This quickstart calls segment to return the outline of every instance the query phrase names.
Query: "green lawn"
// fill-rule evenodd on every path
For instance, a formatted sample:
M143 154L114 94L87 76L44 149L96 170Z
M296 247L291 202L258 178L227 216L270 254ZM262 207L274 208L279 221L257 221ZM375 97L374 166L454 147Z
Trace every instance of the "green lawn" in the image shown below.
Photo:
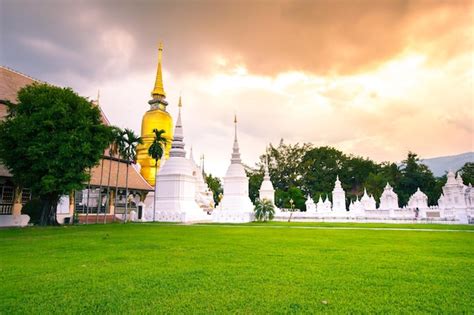
M366 312L397 313L474 313L474 233L467 231L409 231L353 229L288 228L288 224L278 222L264 225L254 224L239 226L196 225L122 224L50 228L0 229L0 314L89 313L288 313L326 312L331 313ZM296 227L309 226L324 227L324 224L299 224L289 225Z

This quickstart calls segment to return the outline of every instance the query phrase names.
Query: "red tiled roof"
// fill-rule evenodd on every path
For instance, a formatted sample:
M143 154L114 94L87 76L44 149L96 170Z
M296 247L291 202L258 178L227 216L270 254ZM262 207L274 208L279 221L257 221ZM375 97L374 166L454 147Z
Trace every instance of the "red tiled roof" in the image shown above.
M18 101L16 97L18 91L25 86L40 81L0 65L0 100L7 100L14 103ZM130 166L129 169L129 181L128 185L130 189L143 190L149 191L153 189L145 180L134 167ZM104 174L107 174L107 175L102 178L103 184L102 186L106 186L108 178L108 171L110 164L108 159L104 164L104 160L101 160L99 165L93 168L92 175L91 184L98 186L100 185L100 175L102 162L104 165ZM125 188L126 163L120 161L119 172L119 188ZM7 107L0 103L0 119L7 115ZM11 176L7 169L2 165L0 163L0 176ZM102 122L106 125L110 125L109 121L100 107L100 108ZM117 162L115 161L111 163L112 173L116 175L117 167ZM115 187L116 177L111 176L111 186ZM108 155L108 150L107 148L103 154Z
M101 186L107 187L109 182L109 170L111 170L110 175L110 187L116 187L117 171L117 165L119 165L118 169L119 173L118 186L120 188L126 188L126 169L127 171L126 163L114 161L109 159L102 159L99 165L93 168L91 174L91 185L96 186ZM131 164L128 169L128 185L129 189L133 189L140 190L150 191L154 190L146 181L137 171ZM102 174L102 181L101 178L101 172Z

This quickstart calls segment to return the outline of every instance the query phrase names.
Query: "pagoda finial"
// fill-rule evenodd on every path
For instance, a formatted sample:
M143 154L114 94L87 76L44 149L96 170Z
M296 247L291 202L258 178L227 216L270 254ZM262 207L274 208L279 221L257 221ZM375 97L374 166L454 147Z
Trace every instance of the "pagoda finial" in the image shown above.
M100 89L98 89L97 94L97 104L99 107L100 93Z
M163 85L162 70L162 57L163 45L160 41L158 49L158 63L156 76L154 88L151 94L154 99L157 98L165 98L166 96Z
M237 137L237 117L238 116L234 115L234 126L235 128L234 133L235 131L234 138L233 151L231 161L231 163L235 164L239 164L241 163L240 156L239 147Z
M182 106L182 98L180 94L179 98L178 107L181 108Z

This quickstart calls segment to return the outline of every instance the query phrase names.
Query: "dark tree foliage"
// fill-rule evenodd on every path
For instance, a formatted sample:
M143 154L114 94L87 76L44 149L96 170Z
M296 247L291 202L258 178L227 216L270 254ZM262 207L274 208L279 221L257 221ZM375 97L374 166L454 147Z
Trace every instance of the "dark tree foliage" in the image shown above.
M205 176L206 182L209 188L213 193L213 198L216 205L220 202L219 196L223 193L223 190L221 182L219 178L211 176L213 175L211 174Z
M420 163L417 154L409 152L406 160L402 161L401 170L402 175L398 187L399 204L406 204L410 196L419 188L427 194L429 204L432 205L436 204L439 197L439 195L436 191L436 181L433 174L426 165Z
M287 191L276 189L275 194L275 202L277 206L282 208L289 209L291 206L291 200L293 200L293 207L302 211L305 211L306 209L305 203L306 199L304 195L303 191L296 187L290 187Z
M314 148L306 152L302 159L301 167L303 170L303 189L308 193L312 195L319 193L332 191L334 187L334 182L337 175L342 173L343 167L347 160L347 157L340 151L330 147L317 147L319 148Z
M461 172L461 176L465 185L470 185L468 184L474 185L474 163L472 162L468 162L464 164L464 165L460 170L459 168L458 172Z
M245 167L246 174L249 180L249 197L254 204L259 197L259 192L261 184L262 184L264 172L262 168L256 169L255 170L248 167Z
M56 87L45 84L34 84L21 89L18 93L18 103L5 121L0 124L0 160L12 171L14 182L23 187L29 187L34 195L40 198L42 206L41 224L56 224L56 206L60 196L83 187L88 180L88 169L96 165L100 159L112 138L111 128L102 124L99 109L70 89Z

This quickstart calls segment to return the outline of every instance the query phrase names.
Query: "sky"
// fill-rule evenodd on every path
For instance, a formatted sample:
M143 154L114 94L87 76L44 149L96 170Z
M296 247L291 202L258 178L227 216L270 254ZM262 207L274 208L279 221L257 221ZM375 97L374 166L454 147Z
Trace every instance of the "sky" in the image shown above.
M163 73L169 113L176 119L179 94L183 99L182 117L187 150L192 146L195 158L205 154L206 171L222 177L230 161L233 139L233 115L237 114L240 149L244 163L252 167L269 144L310 142L317 146L330 145L346 153L370 158L378 162L403 160L410 150L425 158L474 151L474 89L473 85L474 29L473 1L317 0L308 1L186 0L162 1L138 1L0 0L0 64L50 83L70 87L83 96L95 99L100 89L100 105L112 124L134 129L139 135L142 115L150 108L148 104L156 73L158 43L163 42Z

